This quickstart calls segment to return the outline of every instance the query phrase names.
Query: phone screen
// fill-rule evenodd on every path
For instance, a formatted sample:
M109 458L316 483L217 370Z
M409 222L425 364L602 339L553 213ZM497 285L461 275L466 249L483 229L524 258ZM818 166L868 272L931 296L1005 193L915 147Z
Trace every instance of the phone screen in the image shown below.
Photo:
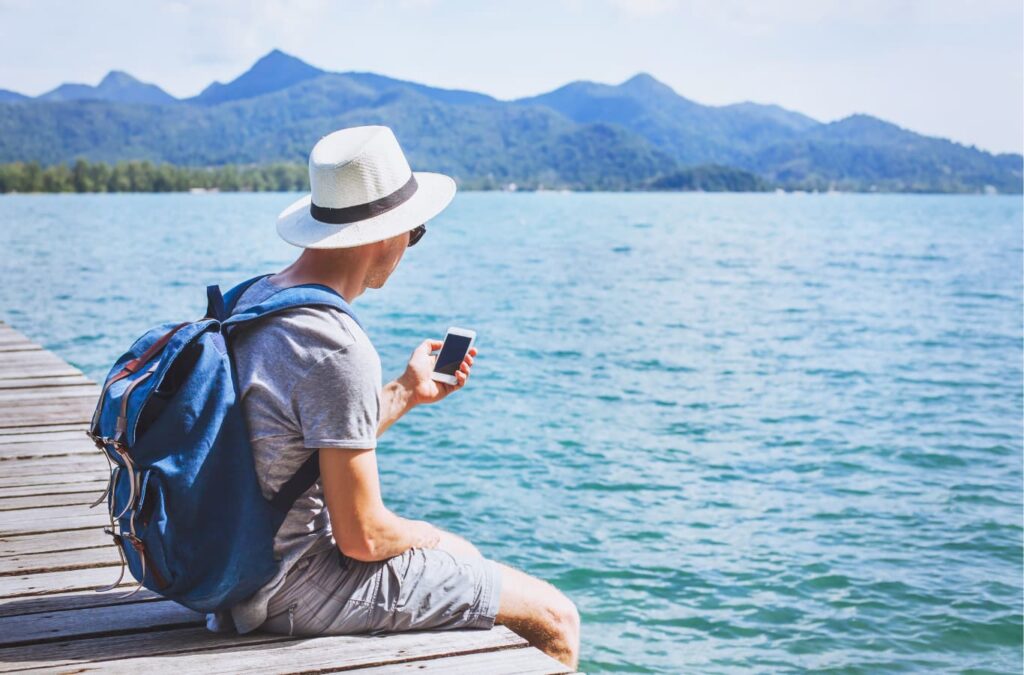
M454 376L458 370L464 358L470 347L471 341L471 337L448 333L446 337L440 352L436 361L434 371L443 374Z

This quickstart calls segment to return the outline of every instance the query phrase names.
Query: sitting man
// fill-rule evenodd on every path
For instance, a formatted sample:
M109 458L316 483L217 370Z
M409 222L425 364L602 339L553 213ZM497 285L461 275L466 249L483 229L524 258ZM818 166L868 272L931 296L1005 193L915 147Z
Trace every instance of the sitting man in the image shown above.
M305 307L284 311L235 336L233 346L243 406L253 444L257 471L264 494L273 494L318 448L321 479L296 501L275 538L275 552L281 561L280 572L251 598L210 619L211 629L233 622L240 633L259 629L301 636L457 628L490 628L495 622L506 625L540 649L575 669L579 646L579 617L574 604L550 584L483 557L468 541L425 522L402 518L387 509L382 501L375 451L378 436L416 405L434 403L466 385L476 352L472 348L459 368L454 386L431 379L437 340L424 340L414 351L402 376L382 387L380 359L368 336L351 317L333 308ZM279 215L278 232L286 241L305 249L285 270L254 282L239 299L238 310L257 303L282 288L314 282L336 290L350 304L368 288L382 288L406 251L424 235L426 222L447 206L455 194L454 180L441 174L412 172L390 128L371 126L340 130L319 140L309 161L312 192Z

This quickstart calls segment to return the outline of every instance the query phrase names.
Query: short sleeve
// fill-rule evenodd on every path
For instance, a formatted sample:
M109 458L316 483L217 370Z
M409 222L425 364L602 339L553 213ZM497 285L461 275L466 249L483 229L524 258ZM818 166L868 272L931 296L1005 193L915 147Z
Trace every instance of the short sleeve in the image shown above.
M379 357L370 344L357 342L331 352L310 367L292 389L291 402L297 418L306 448L336 448L359 449L375 448L380 416L381 374Z

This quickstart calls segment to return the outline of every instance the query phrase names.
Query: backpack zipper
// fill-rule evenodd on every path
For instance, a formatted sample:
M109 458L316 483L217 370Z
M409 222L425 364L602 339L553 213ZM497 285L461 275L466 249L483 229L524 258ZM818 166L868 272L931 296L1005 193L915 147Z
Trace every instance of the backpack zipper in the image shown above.
M289 631L289 636L293 636L294 630L294 612L297 607L297 602L290 604L288 609Z

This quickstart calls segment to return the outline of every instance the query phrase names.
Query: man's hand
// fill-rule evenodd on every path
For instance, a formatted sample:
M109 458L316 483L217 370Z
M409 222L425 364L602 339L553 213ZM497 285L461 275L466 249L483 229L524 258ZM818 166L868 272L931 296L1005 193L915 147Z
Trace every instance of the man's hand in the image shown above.
M477 349L471 347L455 375L457 382L453 385L432 380L431 376L437 356L431 355L431 351L440 349L443 343L441 340L426 339L412 353L405 371L398 381L411 391L413 405L434 403L444 398L449 394L465 385L468 379Z

